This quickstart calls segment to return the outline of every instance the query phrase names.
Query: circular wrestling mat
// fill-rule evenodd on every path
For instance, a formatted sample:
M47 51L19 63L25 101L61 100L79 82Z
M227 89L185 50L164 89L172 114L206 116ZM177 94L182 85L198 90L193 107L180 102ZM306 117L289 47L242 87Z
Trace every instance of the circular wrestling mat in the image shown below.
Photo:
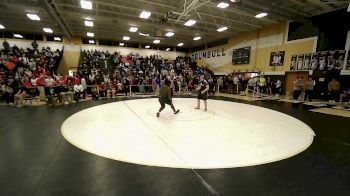
M288 115L265 108L233 102L214 100L208 100L208 112L194 109L197 100L189 98L178 98L173 100L175 107L181 110L179 114L174 115L168 104L158 119L156 113L160 106L157 99L143 99L123 101L97 106L83 110L69 117L63 124L61 130L65 139L75 146L88 152L104 157L120 161L150 166L204 169L241 167L257 165L277 161L291 157L307 149L313 141L314 133L306 124Z

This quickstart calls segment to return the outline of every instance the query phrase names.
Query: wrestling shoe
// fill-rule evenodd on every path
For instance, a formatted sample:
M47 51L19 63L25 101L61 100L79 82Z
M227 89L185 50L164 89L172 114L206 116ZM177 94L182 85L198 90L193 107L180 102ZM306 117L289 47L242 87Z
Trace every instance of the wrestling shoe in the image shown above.
M179 109L175 111L174 114L180 113L179 112L180 110Z
M195 107L194 109L201 109L199 107Z
M207 111L207 108L205 108L204 111Z
M160 113L158 111L156 115L158 118L160 115Z

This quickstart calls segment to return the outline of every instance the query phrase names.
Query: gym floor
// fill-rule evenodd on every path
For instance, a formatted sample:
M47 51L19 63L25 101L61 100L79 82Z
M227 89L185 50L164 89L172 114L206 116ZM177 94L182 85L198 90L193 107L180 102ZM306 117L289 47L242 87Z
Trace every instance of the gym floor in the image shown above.
M311 145L304 151L292 157L269 163L252 166L231 168L214 169L178 168L151 166L129 163L106 158L84 151L69 142L62 136L61 127L65 120L72 115L85 109L109 103L133 99L129 98L104 99L96 101L89 101L55 107L43 106L16 108L8 106L0 106L0 117L1 121L0 132L0 195L8 196L39 196L80 195L103 196L116 195L127 196L131 195L192 196L219 195L223 196L242 195L350 195L350 127L348 118L318 113L309 111L312 107L297 103L280 102L272 100L258 101L247 101L224 97L213 97L212 99L230 102L248 104L270 109L290 115L308 125L316 134Z

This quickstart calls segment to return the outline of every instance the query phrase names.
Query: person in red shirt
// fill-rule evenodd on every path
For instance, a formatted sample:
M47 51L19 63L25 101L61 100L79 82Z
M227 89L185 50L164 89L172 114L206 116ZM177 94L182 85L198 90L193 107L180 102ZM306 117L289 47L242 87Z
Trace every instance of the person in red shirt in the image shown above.
M99 89L100 97L105 97L106 92L106 88L104 82L101 82L100 86L99 84Z
M15 64L13 62L9 61L7 61L5 65L6 65L6 66L9 71L13 71L15 67Z
M32 84L29 79L30 78L25 78L23 82L23 86L28 89L28 88L32 88Z
M73 85L80 84L80 80L78 76L76 75L74 75L73 78Z
M45 88L44 90L45 82L45 76L42 74L40 74L40 75L36 82L37 86L37 88L39 92L40 101L45 101Z

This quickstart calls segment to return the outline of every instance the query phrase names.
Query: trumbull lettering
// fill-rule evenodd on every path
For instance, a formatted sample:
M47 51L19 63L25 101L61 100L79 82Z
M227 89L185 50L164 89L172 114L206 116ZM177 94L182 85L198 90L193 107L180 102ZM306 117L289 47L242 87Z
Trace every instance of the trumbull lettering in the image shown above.
M192 58L195 60L201 59L205 59L217 57L226 56L225 50L223 47L220 52L220 50L211 50L197 53L193 54L192 53Z

